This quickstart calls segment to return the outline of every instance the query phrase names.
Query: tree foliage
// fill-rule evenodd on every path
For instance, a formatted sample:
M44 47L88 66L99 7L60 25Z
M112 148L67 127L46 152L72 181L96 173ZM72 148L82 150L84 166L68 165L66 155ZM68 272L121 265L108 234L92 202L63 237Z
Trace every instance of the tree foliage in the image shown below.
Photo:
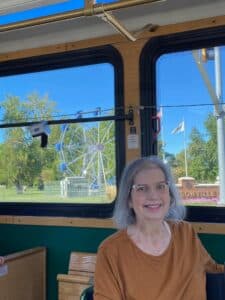
M77 123L71 124L65 124L61 127L57 125L52 125L47 148L41 148L39 138L32 138L28 127L15 126L22 122L38 122L52 119L57 112L55 108L56 103L50 100L47 96L41 97L37 94L31 94L23 101L15 96L8 96L2 103L3 115L2 113L3 122L9 124L16 123L14 127L9 127L5 129L0 146L0 167L2 171L0 174L0 184L4 184L8 186L16 186L19 191L24 186L38 186L43 187L43 183L47 181L59 180L70 174L60 172L59 168L60 162L60 158L59 154L56 150L56 146L62 137L61 146L64 158L71 172L70 176L85 176L89 183L97 182L102 183L107 182L115 176L115 129L114 122L105 121L81 125Z
M42 175L43 168L51 168L56 158L56 153L51 149L48 150L40 148L40 141L32 138L27 127L11 127L4 130L3 141L0 149L1 153L0 164L4 171L5 172L0 174L0 183L5 184L9 186L14 185L19 189L24 185L33 186ZM46 97L41 98L36 94L32 94L22 101L17 97L13 96L7 96L4 102L2 102L3 116L3 123L16 123L32 121L38 121L39 122L44 119L52 118L53 114L55 111L55 103Z
M188 175L195 178L195 181L203 183L215 182L218 175L218 163L217 140L217 136L216 119L213 114L209 114L206 119L204 123L205 128L205 132L204 136L197 128L192 128L189 139L191 141L188 143L186 151L187 155ZM176 155L176 165L174 169L175 177L177 178L185 176L184 151L182 151Z

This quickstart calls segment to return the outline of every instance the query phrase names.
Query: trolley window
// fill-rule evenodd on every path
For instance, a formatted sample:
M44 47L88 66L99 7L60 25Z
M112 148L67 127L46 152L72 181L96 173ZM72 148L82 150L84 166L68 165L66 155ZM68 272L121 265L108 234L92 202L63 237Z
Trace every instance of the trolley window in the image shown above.
M205 31L186 34L190 40L185 39L185 34L177 36L176 42L171 42L170 37L159 39L161 43L152 63L145 75L154 77L154 84L147 80L148 84L142 88L148 90L149 99L141 97L145 108L145 117L149 117L147 130L151 142L147 144L143 139L143 153L157 153L171 168L183 202L188 208L188 218L195 220L214 221L223 221L225 217L221 217L225 209L225 187L224 183L225 173L225 125L223 92L224 88L224 73L225 47L218 42L210 40L210 35L207 35L208 41L201 35ZM147 54L147 46L144 55L150 55L150 43ZM147 122L143 119L143 123Z
M14 203L18 203L16 213L19 212L20 205L27 208L27 214L32 214L33 205L38 206L43 214L67 215L67 210L70 215L94 216L110 214L116 194L116 187L117 177L120 171L118 167L124 164L122 137L124 130L123 117L117 122L116 118L120 113L119 109L122 105L122 69L120 63L119 54L110 47L94 50L90 53L78 52L41 57L2 64L1 69L0 85L1 109L0 114L1 122L0 169L0 199L3 213L12 209Z

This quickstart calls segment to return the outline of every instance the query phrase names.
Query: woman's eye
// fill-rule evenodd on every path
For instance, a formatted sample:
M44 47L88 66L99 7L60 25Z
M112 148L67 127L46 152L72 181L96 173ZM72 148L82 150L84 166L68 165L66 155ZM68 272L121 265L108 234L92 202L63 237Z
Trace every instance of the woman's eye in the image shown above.
M144 186L138 186L137 189L138 192L145 192L146 191L146 187Z
M157 185L157 189L161 191L165 190L167 185L165 184L167 183L161 183Z

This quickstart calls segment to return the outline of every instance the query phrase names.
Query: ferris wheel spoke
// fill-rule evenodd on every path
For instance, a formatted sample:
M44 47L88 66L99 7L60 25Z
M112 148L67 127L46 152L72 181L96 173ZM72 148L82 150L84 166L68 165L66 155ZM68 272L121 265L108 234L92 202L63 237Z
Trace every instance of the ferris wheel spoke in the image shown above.
M91 156L91 157L88 163L87 162L86 169L88 170L89 169L91 164L93 163L94 159L96 156L96 152L94 152Z
M83 158L85 155L85 153L82 153L82 154L78 156L73 160L68 163L68 165L74 164L75 163L79 160Z
M115 140L116 139L112 139L107 141L103 144L105 145L114 144Z
M111 128L114 124L114 122L111 122L108 128L107 129L106 131L105 129L103 136L102 135L101 140L103 143L106 139L107 141L107 135L111 129Z
M103 160L101 152L99 156L100 156L100 162L102 166L102 171L104 183L105 186L105 188L107 184L105 183L107 183L106 180L105 170Z
M107 187L107 181L114 176L115 171L113 167L113 158L115 158L115 146L114 129L115 121L104 123L98 122L94 124L85 124L82 126L65 126L60 138L59 145L60 151L58 151L61 161L66 165L63 169L65 175L67 174L75 178L81 176L86 179L90 188L94 184L99 191L102 192L102 187Z

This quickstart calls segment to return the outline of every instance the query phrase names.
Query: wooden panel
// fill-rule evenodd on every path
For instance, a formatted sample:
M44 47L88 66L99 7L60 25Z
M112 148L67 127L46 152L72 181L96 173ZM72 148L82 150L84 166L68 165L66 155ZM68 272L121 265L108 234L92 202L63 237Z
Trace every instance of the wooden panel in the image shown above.
M202 233L217 234L221 234L225 235L225 224L218 223L212 224L214 223L204 223L192 222L192 225L197 233Z
M8 268L8 273L5 275L0 277L0 299L9 300L46 300L46 248L35 248L24 251L19 252L5 256L5 262Z
M43 55L45 54L58 53L68 51L88 48L92 47L96 47L102 45L106 45L110 44L116 46L122 44L126 44L129 49L131 44L133 45L137 42L131 42L124 39L124 37L118 34L116 34L111 36L94 38L86 40L82 40L74 42L63 43L50 46L46 46L38 48L29 49L23 50L19 50L14 52L0 53L0 61L6 61L21 58ZM149 38L156 37L154 36L164 35L192 30L221 26L225 25L225 16L215 16L217 17L212 17L194 21L189 21L181 23L174 24L162 26L155 26L155 30L146 30L138 36L138 41L142 40L147 42Z
M79 300L80 298L80 296L84 289L85 289L90 285L74 282L66 282L68 281L60 282L59 280L59 287L58 300Z
M62 217L47 217L25 216L9 216L5 215L5 216L1 215L3 216L0 216L0 224L11 224L36 225L57 226L63 226L90 228L88 227L101 228L115 228L115 226L112 219L108 219L86 218L75 218L77 217L72 218Z
M18 216L0 216L0 224L22 224L26 225L59 226L63 226L91 228L104 228L115 229L116 227L112 219L103 219L85 218L81 218L51 217L46 217ZM200 233L221 234L225 234L225 224L221 223L222 224L212 223L204 223L192 222L193 226L196 232Z
M69 269L69 274L60 274L57 276L58 284L58 300L79 300L81 295L82 291L93 283L93 278L95 269L96 259L96 254L76 252L72 252L70 256Z
M143 47L146 41L140 40L134 43L129 42L114 45L119 51L122 55L124 67L124 92L125 106L126 108L130 107L134 107L134 118L132 126L127 122L125 123L126 129L125 145L126 147L126 162L134 159L140 157L141 153L141 144L140 121L140 111L138 106L140 102L140 92L139 71L140 65L139 67L140 55ZM134 128L135 128L137 134L138 140L138 144L139 144L137 148L129 148L128 146L129 142L128 141L129 135Z
M58 226L84 227L89 228L109 228L113 229L116 228L114 223L112 219L105 219L83 218L77 218L55 217L46 217L16 216L0 216L0 224L14 224L35 225ZM209 223L204 223L192 222L193 226L198 233L224 234L225 234L225 224Z
M69 274L74 274L78 272L83 272L94 273L95 269L96 259L96 254L86 253L76 252L72 252L70 256L69 269Z

